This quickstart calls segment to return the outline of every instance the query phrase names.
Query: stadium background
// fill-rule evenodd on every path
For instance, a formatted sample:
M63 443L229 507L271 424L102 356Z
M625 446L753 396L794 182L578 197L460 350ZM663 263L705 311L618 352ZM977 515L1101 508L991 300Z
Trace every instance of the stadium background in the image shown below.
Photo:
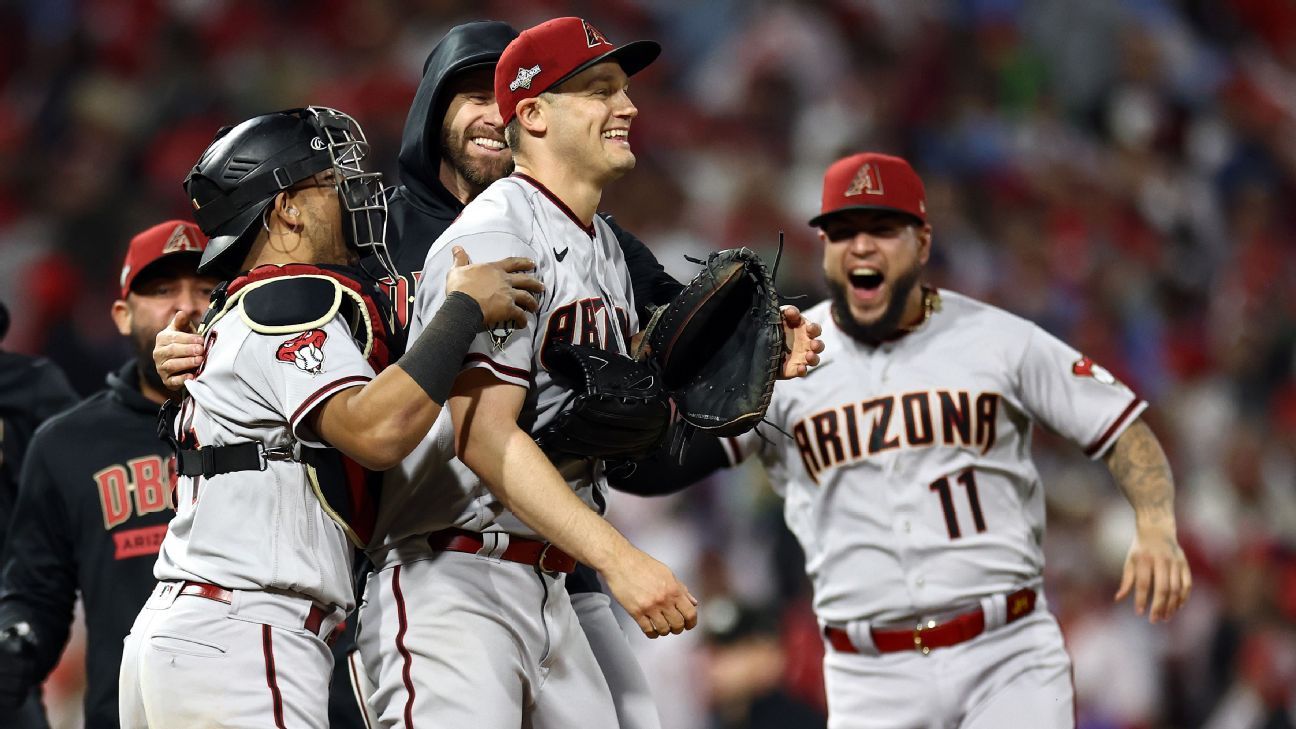
M1166 626L1149 626L1111 598L1132 527L1130 510L1102 470L1044 433L1036 447L1048 494L1047 589L1073 655L1083 729L1296 727L1296 213L1290 204L1296 178L1296 2L1285 0L923 0L498 2L488 1L17 0L0 9L0 295L15 319L4 347L53 357L86 394L128 353L107 319L124 244L134 231L188 211L179 182L217 127L263 111L312 103L342 107L364 123L378 164L393 180L400 132L426 53L451 24L492 17L521 28L556 15L583 14L616 42L647 36L663 42L663 57L633 84L637 171L611 187L604 207L648 243L676 275L691 275L683 256L743 243L770 252L784 229L790 250L780 281L785 292L821 296L818 245L804 221L816 211L820 174L841 153L872 148L906 155L926 178L936 242L931 279L1035 320L1104 364L1154 404L1148 418L1167 446L1178 479L1181 538L1193 564L1197 586L1185 610ZM757 726L773 706L820 702L818 646L796 549L782 528L778 504L756 469L744 469L669 500L615 499L613 517L632 539L669 563L701 598L709 631L654 642L631 637L656 688L667 729ZM46 690L58 726L78 726L79 645Z

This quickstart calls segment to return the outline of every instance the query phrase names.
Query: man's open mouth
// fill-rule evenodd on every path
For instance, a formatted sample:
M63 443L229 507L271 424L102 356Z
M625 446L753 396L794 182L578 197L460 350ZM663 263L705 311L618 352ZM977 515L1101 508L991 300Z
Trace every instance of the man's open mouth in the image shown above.
M848 280L853 289L863 292L874 292L881 286L885 278L883 274L875 268L867 266L860 266L851 269L848 275Z

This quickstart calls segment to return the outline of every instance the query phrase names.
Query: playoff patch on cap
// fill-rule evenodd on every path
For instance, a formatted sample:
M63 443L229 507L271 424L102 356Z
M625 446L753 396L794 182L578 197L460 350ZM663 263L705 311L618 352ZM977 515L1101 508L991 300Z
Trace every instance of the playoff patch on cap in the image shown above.
M538 96L597 63L611 60L619 63L627 75L633 75L650 64L660 54L660 45L653 41L634 41L618 47L612 44L604 34L586 20L576 17L563 17L547 21L524 31L505 48L496 67L494 83L503 123L507 124L515 116L517 103Z
M832 164L825 173L820 214L808 221L813 226L819 226L828 215L855 210L868 211L891 211L907 214L926 224L925 189L920 178L907 161L898 157L876 153L861 153L844 158Z

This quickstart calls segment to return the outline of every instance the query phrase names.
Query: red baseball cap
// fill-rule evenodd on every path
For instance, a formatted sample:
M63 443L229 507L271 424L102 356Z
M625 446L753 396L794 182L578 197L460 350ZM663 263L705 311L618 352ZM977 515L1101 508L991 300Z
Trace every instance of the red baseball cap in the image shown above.
M606 61L617 61L628 76L636 73L649 65L660 53L660 45L653 41L639 40L615 47L598 29L579 17L563 17L550 20L525 30L505 48L496 67L494 84L500 112L505 126L514 117L518 101L536 97L594 65Z
M821 213L809 221L809 225L819 227L830 215L854 210L869 211L893 211L909 215L926 224L925 189L923 183L908 162L899 157L869 152L850 156L833 163L825 173L822 200Z
M194 222L171 220L153 226L133 237L129 245L120 275L121 299L126 298L135 280L149 267L164 257L180 254L193 254L193 265L196 272L199 258L209 241Z

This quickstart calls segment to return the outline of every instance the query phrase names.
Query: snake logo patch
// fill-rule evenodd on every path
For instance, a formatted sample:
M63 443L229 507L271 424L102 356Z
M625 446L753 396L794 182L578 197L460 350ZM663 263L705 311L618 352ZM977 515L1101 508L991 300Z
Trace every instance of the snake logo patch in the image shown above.
M500 325L490 329L488 332L492 340L492 349L497 352L502 350L508 339L515 331L514 327L507 325Z
M321 374L324 360L324 355L322 347L328 337L322 330L314 329L302 333L280 344L276 352L276 360L292 364L298 368L313 375Z
M1090 357L1084 357L1072 364L1072 371L1074 375L1084 377L1090 377L1103 384L1112 385L1116 383L1116 379L1108 370L1097 364Z

